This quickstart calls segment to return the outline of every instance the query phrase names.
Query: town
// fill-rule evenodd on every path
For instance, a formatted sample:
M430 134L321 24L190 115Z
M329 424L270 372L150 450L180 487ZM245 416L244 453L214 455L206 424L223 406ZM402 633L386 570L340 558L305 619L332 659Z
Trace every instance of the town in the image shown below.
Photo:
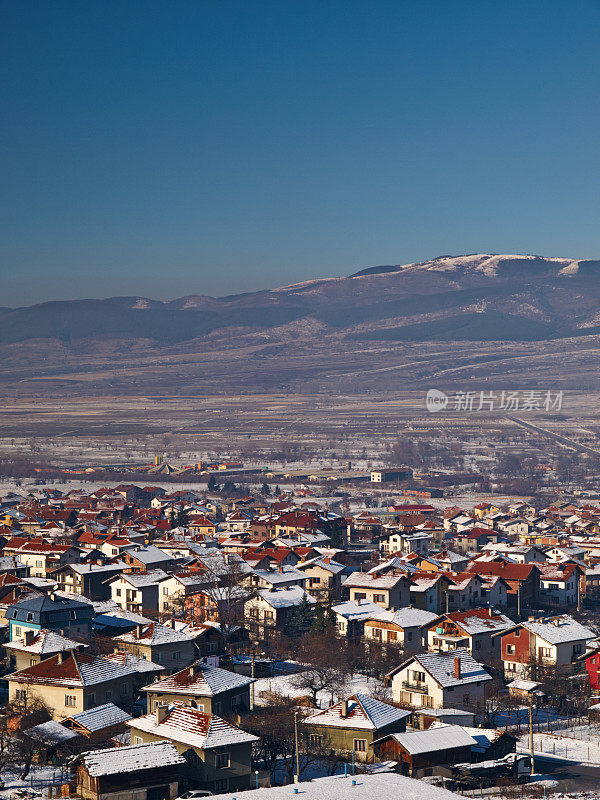
M578 768L600 766L600 627L600 505L589 499L556 499L544 508L523 500L455 506L439 492L409 489L412 469L397 467L351 476L397 498L387 506L369 501L349 512L297 482L327 475L262 473L259 478L294 477L296 488L256 484L254 492L228 491L214 477L245 469L241 463L210 463L206 489L133 484L66 489L40 485L5 493L0 508L0 598L3 791L15 797L54 792L90 800L121 800L125 792L143 800L254 792L301 784L305 793L342 792L335 780L372 785L372 791L417 791L385 783L420 778L434 787L467 791L540 783L539 773L566 772L576 782ZM156 479L169 472L159 456L145 471Z

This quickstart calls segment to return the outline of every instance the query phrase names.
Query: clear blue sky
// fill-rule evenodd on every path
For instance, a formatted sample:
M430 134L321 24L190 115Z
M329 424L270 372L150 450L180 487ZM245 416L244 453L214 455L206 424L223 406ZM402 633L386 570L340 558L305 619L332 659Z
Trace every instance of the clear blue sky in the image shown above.
M369 265L410 262L446 253L517 252L600 258L600 3L589 0L280 0L42 1L0 0L0 85L1 233L2 305L20 305L51 299L136 294L167 299L190 293L224 294L351 272Z

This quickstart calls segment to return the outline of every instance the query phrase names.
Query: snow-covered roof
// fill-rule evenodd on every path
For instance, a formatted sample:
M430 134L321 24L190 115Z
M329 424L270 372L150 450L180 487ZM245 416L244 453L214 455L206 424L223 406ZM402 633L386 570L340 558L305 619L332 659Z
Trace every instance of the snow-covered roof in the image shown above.
M47 744L53 745L67 742L74 739L79 738L79 734L70 730L54 720L49 721L27 729L23 733L28 737Z
M228 690L244 687L252 683L253 679L217 667L196 663L187 668L144 687L144 691L199 696L213 696Z
M131 719L131 715L121 709L112 703L107 703L65 718L62 720L68 719L74 721L87 730L91 732L95 732L114 725L125 722Z
M112 583L118 580L122 580L128 583L135 588L141 588L152 585L157 585L159 581L167 577L167 573L160 569L156 569L145 573L126 573L120 574L108 582Z
M337 614L349 620L362 620L367 619L381 611L381 606L365 599L357 601L347 601L332 606L332 611Z
M410 711L400 709L375 699L365 694L356 693L345 700L341 700L327 709L320 711L305 718L303 723L333 727L359 729L377 730L410 716ZM344 706L347 710L344 716Z
M393 733L388 735L395 739L402 748L412 755L455 748L475 745L476 741L463 727L439 723L426 730L403 733Z
M396 800L457 800L459 795L435 786L391 772L383 772L369 775L364 774L353 776L333 776L277 787L253 789L244 792L244 800L297 800L297 791L304 800L347 800L355 793L358 800L380 800L387 797ZM232 800L232 792L215 795L216 800Z
M444 688L458 686L481 681L490 681L491 677L480 663L475 660L466 650L457 649L446 653L421 653L406 661L391 672L390 676L394 675L414 660L423 667L439 685ZM460 677L456 677L455 664L456 657L460 660Z
M75 686L79 687L96 685L104 682L122 679L131 676L136 670L126 665L121 665L106 658L89 654L85 651L72 651L63 659L61 654L47 658L38 663L7 676L8 680L21 683Z
M399 575L392 574L377 576L367 573L354 572L344 582L344 586L351 588L392 589L400 582L409 580L405 574Z
M523 691L531 691L535 689L541 685L540 682L523 679L516 679L507 684L507 687Z
M119 650L104 656L108 659L123 666L130 667L137 672L159 672L165 669L162 665L132 654L123 650Z
M258 590L257 595L270 605L273 608L285 608L299 605L305 598L308 603L314 604L318 601L299 586L290 586L272 591L267 589L262 590ZM301 573L304 579L305 576Z
M394 611L382 610L378 606L378 611L369 619L394 624L403 629L406 628L423 626L428 624L439 617L438 615L428 611L411 607L405 607Z
M148 625L144 626L138 626L142 629L138 631L138 627L127 633L121 634L114 638L116 641L146 645L158 645L182 642L192 642L194 637L189 634L178 631L171 627L152 622Z
M41 655L54 654L63 651L70 650L87 646L47 629L42 629L41 631L36 632L30 644L26 646L24 637L19 638L6 643L5 647L21 652Z
M576 621L569 615L561 615L546 621L530 621L522 623L523 627L550 644L558 644L567 643L572 641L593 639L595 635L590 629L582 625Z
M186 761L178 752L172 743L162 741L124 747L112 748L108 750L98 750L82 753L82 761L90 776L96 777L163 767L184 765Z
M157 723L157 713L153 712L132 720L127 723L132 729L141 731L183 744L204 749L205 750L214 748L258 741L257 737L230 724L221 718L214 715L204 713L190 706L179 703L170 705L162 721Z

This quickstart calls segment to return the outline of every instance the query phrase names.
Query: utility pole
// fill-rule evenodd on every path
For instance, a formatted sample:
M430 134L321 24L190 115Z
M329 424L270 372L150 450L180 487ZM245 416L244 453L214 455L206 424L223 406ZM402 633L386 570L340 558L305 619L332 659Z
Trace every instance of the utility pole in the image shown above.
M519 580L517 590L518 612L518 618L520 622L521 612L521 585Z
M294 780L295 783L299 783L299 757L298 734L298 719L297 721L298 714L297 710L294 714L295 736L295 745L296 767L296 772Z
M253 646L252 651L251 674L253 680L251 684L251 710L254 710L255 702L255 691L254 687L255 669L255 646Z
M535 773L534 754L534 748L533 725L533 717L532 713L533 699L532 695L530 693L529 702L529 730L530 750L531 770L531 774Z

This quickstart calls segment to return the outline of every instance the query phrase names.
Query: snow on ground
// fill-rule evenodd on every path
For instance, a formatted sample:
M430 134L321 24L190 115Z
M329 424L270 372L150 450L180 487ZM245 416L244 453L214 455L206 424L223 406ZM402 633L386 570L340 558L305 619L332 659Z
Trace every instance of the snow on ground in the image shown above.
M47 786L52 785L57 787L69 781L69 773L65 768L50 766L43 766L32 765L29 775L24 779L19 778L19 771L14 771L7 767L3 767L1 777L5 787L0 790L0 799L5 800L27 800L31 798L47 797Z
M295 698L308 695L307 690L296 686L295 681L304 668L300 665L285 661L283 674L271 677L257 679L254 685L256 705L269 705L268 697L272 692ZM382 681L357 672L336 691L324 690L317 694L317 701L320 708L326 708L338 699L338 696L347 696L358 692L371 695L375 692L380 697L386 691Z
M600 737L596 728L583 728L565 731L566 735L562 735L543 733L534 733L534 750L536 754L600 766ZM529 733L524 733L519 737L518 749L524 752L530 752Z

